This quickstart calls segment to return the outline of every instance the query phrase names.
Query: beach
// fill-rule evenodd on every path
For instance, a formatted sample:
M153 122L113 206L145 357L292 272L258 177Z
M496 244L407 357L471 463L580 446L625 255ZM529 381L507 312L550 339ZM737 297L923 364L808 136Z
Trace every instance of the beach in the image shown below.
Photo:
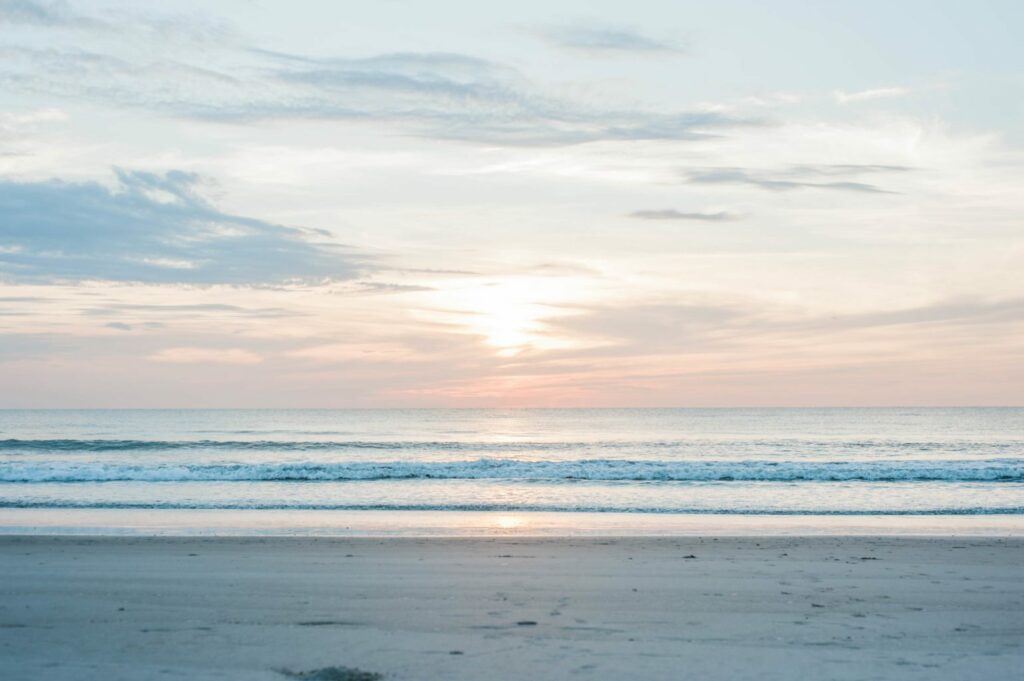
M5 536L0 547L0 674L6 680L229 679L264 680L361 678L342 669L379 673L386 679L1011 679L1024 673L1024 540L1019 537L777 536L390 538L75 536Z
M0 681L1024 681L1024 75L1024 0L881 2L464 2L0 0Z
M1009 679L1024 676L1024 438L1024 409L893 409L353 410L82 410L0 411L0 665L2 681L232 680L405 681L848 679Z

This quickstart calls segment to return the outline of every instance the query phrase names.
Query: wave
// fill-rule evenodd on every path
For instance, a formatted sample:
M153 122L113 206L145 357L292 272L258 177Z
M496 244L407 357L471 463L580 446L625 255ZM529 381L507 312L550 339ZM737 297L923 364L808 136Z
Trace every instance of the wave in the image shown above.
M535 441L400 440L394 441L358 440L210 440L70 439L9 439L0 439L0 452L84 452L159 451L178 450L303 451L365 450L494 451L563 451L605 449L643 449L648 450L710 448L777 448L780 453L834 449L865 450L875 449L926 452L992 452L1021 453L1024 449L1024 440L982 441L968 440L918 441L882 439L852 440L819 440L794 438L721 440L684 439L628 441L623 440Z
M1024 506L992 507L943 507L916 509L814 509L668 507L579 505L511 504L340 504L294 503L252 503L110 502L85 502L58 500L9 500L0 498L0 508L23 509L110 509L133 510L243 510L262 511L268 510L295 511L461 511L484 512L617 513L705 515L822 516L879 516L986 515L1024 515Z
M474 443L455 441L304 441L260 440L149 440L124 439L0 439L0 451L31 452L108 452L131 451L200 450L243 450L310 451L356 449L460 449L490 447L498 449L515 448L543 447L547 444L567 446L571 443Z
M464 461L430 462L260 463L172 464L133 465L96 462L82 463L63 461L21 461L0 463L0 483L61 483L127 481L165 482L328 481L444 479L531 481L756 481L787 482L812 481L871 481L1024 482L1024 460L1019 459L787 462L759 460L735 461L730 460L680 461L593 459L566 461L486 459Z

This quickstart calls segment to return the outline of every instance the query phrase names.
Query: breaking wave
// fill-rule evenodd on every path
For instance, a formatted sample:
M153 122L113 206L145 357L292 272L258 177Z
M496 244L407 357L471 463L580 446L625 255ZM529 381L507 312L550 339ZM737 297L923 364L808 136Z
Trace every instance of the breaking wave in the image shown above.
M481 458L467 461L424 462L383 461L379 462L193 463L124 464L120 463L59 461L17 461L0 463L0 482L11 483L136 481L151 482L250 481L332 481L446 479L530 481L762 481L779 482L820 481L870 481L1024 482L1024 459L952 460L846 461L689 460L683 461L600 459L553 461Z

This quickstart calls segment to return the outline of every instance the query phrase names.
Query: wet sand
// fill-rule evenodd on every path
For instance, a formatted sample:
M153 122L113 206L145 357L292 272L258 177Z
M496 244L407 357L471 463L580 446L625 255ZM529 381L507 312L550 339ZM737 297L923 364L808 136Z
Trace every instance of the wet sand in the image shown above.
M356 668L397 680L485 679L1010 679L1024 676L1024 538L792 537L487 538L469 539L86 537L0 536L0 677L7 680L232 679L283 681L283 669L325 680L354 678L334 668Z

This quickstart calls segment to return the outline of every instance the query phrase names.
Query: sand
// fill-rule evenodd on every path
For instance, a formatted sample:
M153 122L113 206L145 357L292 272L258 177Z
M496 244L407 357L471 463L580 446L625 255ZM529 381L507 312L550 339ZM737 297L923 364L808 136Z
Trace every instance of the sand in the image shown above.
M492 538L488 539L337 538L31 537L0 537L0 678L7 680L230 679L281 681L291 678L423 680L664 679L1024 679L1024 540L1017 538L809 537Z

